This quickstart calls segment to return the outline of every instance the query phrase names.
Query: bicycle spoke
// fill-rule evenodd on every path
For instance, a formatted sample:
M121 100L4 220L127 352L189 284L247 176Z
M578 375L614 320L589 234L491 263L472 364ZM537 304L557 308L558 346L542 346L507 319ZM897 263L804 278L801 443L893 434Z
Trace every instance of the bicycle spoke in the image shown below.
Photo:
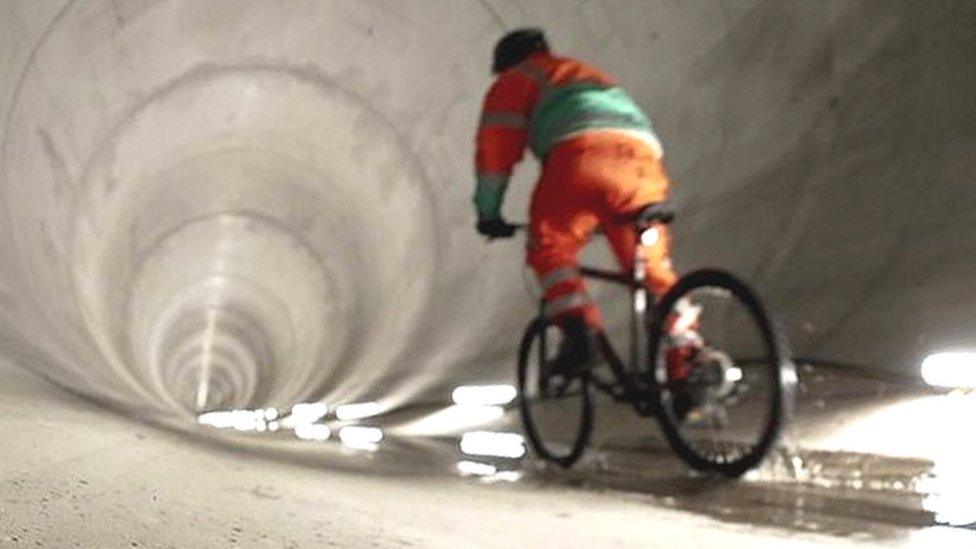
M653 364L669 378L661 387L662 395L671 404L662 421L669 438L676 450L693 466L738 474L759 461L778 431L782 394L780 384L781 352L771 326L758 311L758 303L746 287L727 274L716 271L699 271L696 275L682 280L677 288L662 300L662 307L671 308L679 298L701 310L694 328L698 338L687 339L664 337L654 343ZM690 353L685 347L668 355L672 345L696 345ZM658 311L658 316L665 319L670 312ZM668 360L680 362L682 368L668 364ZM671 374L688 378L670 379Z

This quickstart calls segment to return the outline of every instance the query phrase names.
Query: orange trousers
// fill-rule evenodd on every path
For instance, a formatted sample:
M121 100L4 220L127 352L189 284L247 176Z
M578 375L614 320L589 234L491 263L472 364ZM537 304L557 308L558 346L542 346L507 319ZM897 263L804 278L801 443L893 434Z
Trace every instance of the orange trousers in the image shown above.
M585 282L578 272L577 256L598 226L603 230L622 269L626 272L632 271L638 235L631 223L620 223L619 218L651 203L663 201L667 197L669 181L663 165L651 146L638 138L616 132L591 132L577 136L558 145L547 157L538 183L533 193L530 209L530 237L527 249L527 261L538 275L546 301L546 315L559 323L569 315L580 316L591 327L601 330L603 323L599 309L587 293ZM656 244L645 247L648 286L657 296L668 290L677 280L670 258L671 237L666 227L661 226Z

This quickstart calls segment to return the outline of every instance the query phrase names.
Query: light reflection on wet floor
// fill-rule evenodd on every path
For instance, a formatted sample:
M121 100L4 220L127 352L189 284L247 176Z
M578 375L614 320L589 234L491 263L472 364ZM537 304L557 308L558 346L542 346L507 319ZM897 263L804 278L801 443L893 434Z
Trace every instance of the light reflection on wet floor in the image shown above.
M829 375L806 386L806 397L798 407L798 427L789 432L784 444L758 469L737 480L692 473L667 446L653 420L636 420L623 408L600 405L593 445L576 466L568 470L541 463L526 451L516 410L497 406L456 406L435 411L418 409L385 416L347 421L322 419L318 442L294 441L294 433L286 430L247 437L250 449L268 453L269 457L371 474L404 476L454 474L482 484L511 483L529 489L574 489L618 492L623 497L646 497L652 504L698 513L729 522L821 533L856 539L886 539L900 536L905 530L942 525L976 530L976 506L972 505L976 484L976 472L971 471L972 457L961 450L944 457L937 448L925 448L934 459L884 457L867 453L796 449L796 441L824 431L820 425L807 425L822 407L823 398L835 403L837 395L824 394L839 385ZM856 403L872 410L864 417L881 417L891 402L915 402L900 389L865 382L860 392L849 383L843 384L850 404ZM627 416L638 428L616 429ZM240 444L240 439L225 438L227 444ZM866 405L866 390L874 404ZM842 428L850 430L852 422L847 421ZM309 444L317 445L312 455Z

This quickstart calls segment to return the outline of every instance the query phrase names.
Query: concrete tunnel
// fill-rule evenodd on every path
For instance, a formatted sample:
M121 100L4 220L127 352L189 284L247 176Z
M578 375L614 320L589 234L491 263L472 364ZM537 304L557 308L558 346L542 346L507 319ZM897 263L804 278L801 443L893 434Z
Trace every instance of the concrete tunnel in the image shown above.
M382 411L449 403L452 388L469 383L511 383L514 347L538 299L518 240L487 244L473 231L473 133L489 74L490 49L506 30L530 24L544 26L556 51L592 61L617 77L651 116L663 141L677 206L675 261L681 272L704 266L726 267L754 285L783 324L797 358L882 379L916 380L924 357L942 351L975 351L976 196L972 180L976 167L976 6L961 0L937 2L835 0L813 3L716 0L691 4L660 0L327 0L3 0L0 4L0 217L0 352L5 360L61 388L123 414L182 428L201 410L376 402ZM506 200L505 214L522 221L538 166L522 163ZM596 262L609 257L598 243L587 255ZM612 319L621 306L601 290ZM49 396L17 400L43 407Z

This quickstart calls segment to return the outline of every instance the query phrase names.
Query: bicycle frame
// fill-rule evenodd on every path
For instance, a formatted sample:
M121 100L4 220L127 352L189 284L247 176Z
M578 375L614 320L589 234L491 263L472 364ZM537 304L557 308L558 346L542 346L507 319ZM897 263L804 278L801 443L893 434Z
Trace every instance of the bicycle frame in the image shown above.
M637 377L639 365L647 362L649 340L647 329L649 325L649 304L653 302L646 284L646 258L640 242L645 231L656 230L652 227L638 228L638 243L635 247L635 259L630 273L613 271L585 266L581 266L579 270L582 276L627 286L631 293L630 328L630 360L628 364L622 360L605 334L600 334L597 339L601 354L605 357L616 380L616 384L605 382L592 375L590 380L597 388L611 396L616 400L631 403L638 412L643 414L654 413L655 407L659 404L656 394L658 388L656 383L640 381Z
M518 401L526 434L539 456L568 468L577 461L587 444L593 425L593 388L611 396L615 401L629 404L639 416L656 416L672 449L687 463L697 470L718 472L736 477L760 463L776 440L791 406L795 375L786 344L753 291L733 274L717 269L702 269L686 274L658 301L646 285L648 274L643 245L650 246L657 236L651 231L674 218L670 211L651 205L632 217L640 242L635 244L634 265L617 272L588 266L577 267L579 275L624 286L631 293L629 363L620 358L605 332L595 335L595 354L589 365L573 363L573 371L552 373L546 333L555 324L545 316L545 299L541 300L539 316L527 327L518 349L518 384L524 396ZM737 362L721 349L706 344L697 325L693 329L695 352L695 372L673 379L659 359L661 350L686 343L667 337L671 312L683 319L691 304L696 322L701 309L689 296L700 288L712 288L735 299L756 330L763 353L757 365L760 384L769 384L760 394L763 417L762 430L745 442L734 432L732 440L716 439L709 430L707 438L714 444L703 451L696 442L702 433L682 429L690 412L701 411L694 423L712 430L724 428L730 419L725 409L751 390L752 381L741 382L745 377ZM581 398L578 430L570 434L568 454L561 448L554 452L539 429L531 404L566 397ZM600 359L605 360L611 373L604 372Z

